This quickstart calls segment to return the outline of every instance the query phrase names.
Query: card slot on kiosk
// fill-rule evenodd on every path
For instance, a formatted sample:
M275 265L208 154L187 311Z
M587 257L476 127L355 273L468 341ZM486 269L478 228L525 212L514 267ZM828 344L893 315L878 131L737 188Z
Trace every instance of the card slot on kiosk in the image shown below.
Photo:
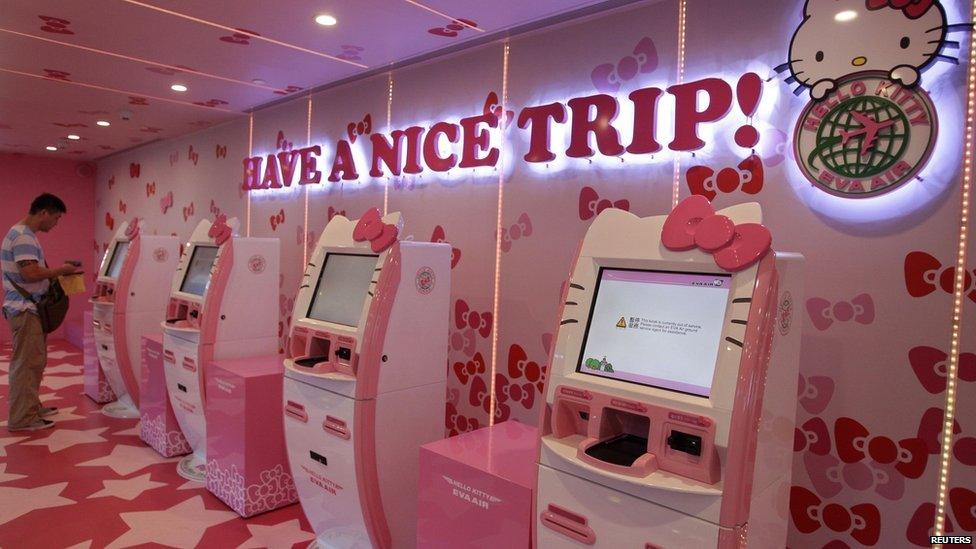
M93 329L106 378L118 400L101 408L104 414L112 417L131 418L139 417L141 370L141 338L144 334L156 332L166 312L166 294L157 290L171 278L179 257L177 237L143 234L138 217L128 222L123 222L114 235L102 259L91 301L93 308Z
M410 547L416 542L416 500L420 445L443 438L444 403L448 334L451 246L444 244L399 240L403 223L399 212L383 216L374 208L357 221L336 215L326 226L310 258L295 301L290 341L284 366L285 436L299 498L321 547Z
M686 547L690 541L729 548L747 538L750 547L783 547L788 519L781 503L788 494L791 476L791 430L781 426L795 424L800 319L792 314L792 303L802 302L802 256L774 251L758 204L741 204L716 213L706 199L696 196L681 202L669 216L640 218L622 210L606 209L595 219L584 239L564 291L559 328L550 360L536 494L536 545L542 547L577 547L579 542L611 548L646 538L659 548ZM626 514L610 518L603 508L607 501L635 501Z

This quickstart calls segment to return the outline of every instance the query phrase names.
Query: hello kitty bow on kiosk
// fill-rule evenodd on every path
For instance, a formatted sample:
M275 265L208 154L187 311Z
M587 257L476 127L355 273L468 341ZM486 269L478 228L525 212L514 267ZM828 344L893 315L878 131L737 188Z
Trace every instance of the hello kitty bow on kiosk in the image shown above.
M233 231L227 222L227 218L225 214L220 214L215 219L208 232L208 236L213 239L217 245L221 245L232 237Z
M758 223L746 223L737 225L727 217L716 213L710 202L703 196L695 195L685 199L676 206L668 216L663 226L661 240L666 248L673 251L684 251L699 248L703 251L711 254L719 267L730 272L738 272L761 260L771 250L771 234L766 227Z
M397 241L399 230L397 225L386 223L383 222L378 208L370 208L357 223L353 231L353 240L360 242L369 241L373 252L379 253L385 250L391 246Z

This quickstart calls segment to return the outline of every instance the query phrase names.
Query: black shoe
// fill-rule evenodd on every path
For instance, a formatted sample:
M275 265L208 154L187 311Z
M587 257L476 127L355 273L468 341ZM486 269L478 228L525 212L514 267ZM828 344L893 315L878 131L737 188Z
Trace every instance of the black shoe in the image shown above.
M16 428L8 426L8 431L12 432L29 431L36 431L45 429L53 427L55 422L48 420L44 419L40 419L32 423L23 427Z
M43 418L57 414L59 409L56 407L44 407L42 406L39 411L39 415Z

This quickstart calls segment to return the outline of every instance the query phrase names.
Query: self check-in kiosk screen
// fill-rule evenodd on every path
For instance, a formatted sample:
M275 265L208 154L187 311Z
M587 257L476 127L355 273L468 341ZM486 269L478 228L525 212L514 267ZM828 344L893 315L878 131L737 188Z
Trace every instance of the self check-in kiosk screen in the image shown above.
M731 274L689 273L601 268L577 371L583 373L705 397L710 394L731 283Z
M308 318L353 327L358 325L363 305L376 268L377 256L329 253L326 257L307 315Z
M118 278L123 264L128 252L129 246L129 241L117 241L108 266L106 270L105 276L115 279Z
M209 246L195 245L186 274L180 288L180 292L202 296L206 290L210 280L212 267L218 252L218 247L214 246Z

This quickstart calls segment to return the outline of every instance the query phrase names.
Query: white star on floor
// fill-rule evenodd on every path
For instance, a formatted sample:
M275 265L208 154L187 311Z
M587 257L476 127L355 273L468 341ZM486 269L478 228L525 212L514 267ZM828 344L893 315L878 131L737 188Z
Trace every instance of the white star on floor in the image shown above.
M11 437L0 438L0 457L4 457L7 456L6 450L6 446L17 443L30 437L19 437L15 436Z
M83 375L75 375L73 376L44 376L41 385L55 390L56 391L74 385L80 385L84 382Z
M63 482L36 488L24 488L0 487L0 524L4 524L32 511L36 510L75 504L76 501L59 496L66 487L68 482Z
M90 539L80 543L67 548L65 549L88 549L92 546L93 540Z
M126 476L149 466L163 462L172 462L177 458L163 459L151 448L144 446L134 446L123 444L117 444L110 454L96 459L80 463L77 466L108 466L120 476Z
M10 474L6 472L7 463L0 463L0 484L19 479L26 478L26 475Z
M162 511L124 512L118 515L131 529L110 544L106 548L126 547L148 543L155 543L176 547L193 547L199 544L206 530L212 526L237 518L237 514L229 511L205 509L202 496L196 496Z
M280 524L267 526L255 524L246 525L252 537L236 549L257 549L261 548L276 549L290 549L294 544L309 541L315 537L312 533L302 530L298 518Z
M57 413L53 416L46 419L53 420L59 422L69 421L81 419L86 419L86 416L78 415L74 414L74 413L78 407L72 407L68 408L59 408Z
M79 444L95 443L108 441L99 434L109 429L105 427L87 430L56 429L46 437L22 443L22 445L41 446L48 446L50 452L54 453Z
M147 473L140 476L128 479L120 480L104 480L102 490L87 497L91 498L106 497L112 496L131 501L146 491L163 486L168 484L163 482L150 481L151 474Z
M70 352L61 350L57 351L52 351L49 349L47 355L49 359L63 359L70 356L74 356L80 353L74 352Z
M113 435L136 436L141 436L140 428L141 429L139 421L133 428L127 430L110 433Z
M206 486L205 482L195 481L189 480L177 488L177 490L183 490L204 489Z
M44 369L44 374L73 374L77 375L82 373L81 368L77 366L69 364L65 364L52 367L48 367Z

